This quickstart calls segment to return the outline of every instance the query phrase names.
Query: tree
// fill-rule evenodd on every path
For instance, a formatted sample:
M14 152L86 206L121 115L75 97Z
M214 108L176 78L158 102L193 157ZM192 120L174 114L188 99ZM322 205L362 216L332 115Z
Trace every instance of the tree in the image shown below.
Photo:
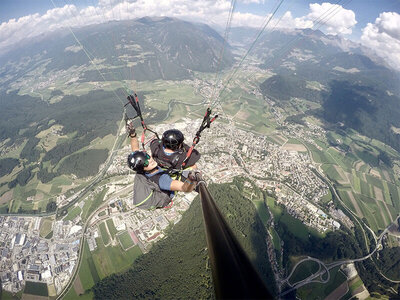
M52 201L48 203L46 207L46 212L54 212L56 210L57 206L56 202Z

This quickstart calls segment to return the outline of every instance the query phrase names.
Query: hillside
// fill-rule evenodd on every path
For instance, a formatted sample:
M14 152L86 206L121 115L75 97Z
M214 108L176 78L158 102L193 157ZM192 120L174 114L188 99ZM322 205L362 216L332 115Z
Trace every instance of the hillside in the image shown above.
M400 136L396 133L399 126L398 116L400 109L400 89L398 84L400 75L394 71L380 64L362 53L362 49L353 44L343 47L344 41L338 37L326 36L321 32L308 29L287 32L275 31L269 33L263 38L255 52L264 62L260 67L272 70L277 74L267 79L260 86L263 96L273 98L279 104L285 107L292 98L300 98L321 104L321 109L310 111L306 114L315 114L329 125L331 124L341 124L371 138L379 140L400 151ZM261 49L269 49L262 53Z
M263 94L268 97L271 97L276 100L285 102L291 100L292 97L299 98L303 98L315 102L321 101L321 92L315 89L310 88L307 84L307 81L299 78L296 76L291 76L275 75L264 81L260 86L260 88Z
M294 30L280 30L268 31L260 38L251 54L255 56L261 61L260 67L264 69L268 69L280 75L294 75L304 80L317 81L324 85L329 83L332 79L341 80L347 80L360 83L367 85L378 85L383 89L387 89L398 95L400 94L400 89L398 84L400 77L399 73L382 64L380 59L369 54L360 45L336 36L326 35L319 30L305 29L298 29ZM254 29L232 28L232 43L243 44L249 43L255 32Z
M400 127L400 122L398 117L400 113L400 98L389 94L372 86L352 84L346 81L333 81L330 85L330 92L325 98L323 102L321 116L327 121L333 123L341 122L346 127L356 130L364 135L381 141L391 146L397 150L400 150L400 137L396 129Z

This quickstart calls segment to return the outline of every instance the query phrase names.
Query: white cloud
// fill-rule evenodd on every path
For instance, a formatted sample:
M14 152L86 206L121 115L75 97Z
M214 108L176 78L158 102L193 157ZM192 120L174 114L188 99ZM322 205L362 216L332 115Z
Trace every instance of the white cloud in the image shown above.
M382 57L394 68L400 71L400 15L395 12L384 12L379 15L374 24L368 23L362 31L361 42L364 45L374 50L378 56Z
M377 27L378 27L380 32L384 32L386 33L395 39L400 40L400 16L398 13L394 12L385 12L380 14L379 18L376 19L375 23Z
M28 38L31 38L39 35L47 31L63 27L67 24L67 20L65 19L65 15L69 15L74 12L77 13L75 6L71 5L65 5L64 7L50 10L43 15L35 14L22 17L17 20L16 19L12 19L7 22L3 22L0 26L0 52L4 51L8 47L13 44L16 44Z
M251 3L258 4L264 4L265 2L265 0L240 0L242 1L238 1L245 4L253 4Z
M321 4L315 3L309 5L310 12L305 16L294 18L290 10L283 14L277 27L284 28L295 28L302 29L306 28L321 29L326 33L335 35L340 34L352 34L352 29L357 23L355 17L355 13L351 10L344 9L341 5L326 3Z
M125 20L148 16L166 16L180 18L186 20L225 27L231 4L231 0L109 0L99 0L98 5L79 9L74 5L67 5L49 10L44 15L34 14L17 19L12 19L7 22L0 23L0 54L5 52L13 45L17 45L25 39L41 35L46 32L69 27L80 27L86 25L97 24L113 20ZM327 3L310 5L310 14L295 19L289 11L285 13L279 23L278 27L299 28L311 28L315 23L315 19L331 9L337 14L327 22L327 33L351 33L351 27L356 24L354 13L340 6ZM258 15L250 13L235 11L233 15L232 26L247 26L259 28L268 16ZM264 0L239 0L243 3L264 3ZM381 25L389 31L389 23L383 20ZM279 19L273 19L268 27L269 29L277 23Z
M344 9L342 6L325 2L321 4L315 3L309 5L311 12L307 15L307 19L313 22L317 27L318 25L324 23L326 33L335 35L340 34L352 34L352 29L357 23L355 17L355 13L351 10Z
M166 16L180 18L192 21L225 26L231 3L227 0L206 0L198 1L194 0L190 1L186 0L100 0L98 6L95 7L91 6L79 9L74 5L67 5L49 10L44 15L34 14L22 17L18 19L11 19L7 22L0 23L0 54L6 52L10 46L15 45L28 38L38 36L46 32L53 31L62 28L73 27L80 27L86 25L97 24L113 20L122 20L133 19L146 16ZM237 15L239 24L252 21L250 17L239 13Z
M303 28L301 29L308 28L312 28L314 24L311 20L307 20L307 18L306 17L294 18L293 17L290 11L287 11L282 17L278 25L279 27L290 28Z
M245 13L237 12L233 14L232 22L232 26L237 27L241 26L254 27L258 28L263 24L264 20L270 17L270 15L266 16L262 16L256 15L249 13Z

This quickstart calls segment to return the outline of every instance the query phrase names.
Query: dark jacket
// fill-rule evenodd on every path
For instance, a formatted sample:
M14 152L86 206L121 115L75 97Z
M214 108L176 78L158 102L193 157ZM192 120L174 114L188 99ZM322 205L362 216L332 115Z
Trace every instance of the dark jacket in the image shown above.
M170 168L175 169L180 169L182 164L186 157L187 153L190 147L184 143L182 148L168 156L164 151L162 141L156 139L151 142L150 147L152 154L152 156L161 168L168 169ZM195 148L185 166L187 168L192 166L196 164L196 163L200 158L200 154Z

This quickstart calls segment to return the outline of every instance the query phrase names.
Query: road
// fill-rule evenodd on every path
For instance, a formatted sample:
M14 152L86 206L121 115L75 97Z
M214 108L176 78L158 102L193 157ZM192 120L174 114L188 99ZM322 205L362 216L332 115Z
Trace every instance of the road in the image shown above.
M370 258L377 251L382 248L382 239L384 235L389 231L390 224L379 236L375 247L369 254L363 257L354 259L343 260L326 264L320 260L312 257L308 257L298 262L293 268L289 276L281 281L281 284L287 283L291 288L279 295L283 296L294 290L311 283L326 283L330 280L330 275L329 270L344 264L348 264L362 261ZM307 278L303 280L292 285L289 282L290 277L291 277L298 266L305 261L314 261L320 264L320 269L315 273L311 275ZM397 281L389 279L384 275L380 272L381 275L388 280L394 283L400 283L400 281ZM326 272L328 275L326 281L321 278ZM320 277L321 277L319 280L314 280ZM322 266L325 269L321 269ZM395 220L397 221L399 217Z
M330 280L330 275L329 270L344 264L348 264L362 261L368 259L377 251L382 248L382 240L383 236L387 233L391 224L377 237L374 231L368 226L364 222L360 223L357 216L345 204L337 193L330 180L324 177L319 169L314 169L317 175L326 182L335 196L341 204L354 218L358 223L363 232L366 247L370 252L370 253L360 258L339 261L327 264L316 258L308 257L298 262L293 268L291 272L287 278L281 280L280 284L281 286L286 283L291 287L287 290L280 294L280 296L284 296L294 290L311 283L326 283ZM289 282L290 277L292 276L298 266L305 261L316 261L319 265L319 270L315 273L311 275L307 278L292 285ZM375 247L372 251L369 249L368 240L364 230L364 227L368 229L371 233L375 241ZM400 281L392 280L388 278L375 266L381 275L381 276L390 281L394 283L400 283ZM327 273L327 279L322 279L322 276ZM310 157L312 157L310 149L308 149ZM400 217L399 215L396 219L396 223Z
M336 190L331 182L328 178L325 178L321 173L323 172L320 170L315 168L313 169L317 176L326 183L329 187L330 191L332 191L337 200L339 201L345 210L352 215L354 219L359 225L363 233L366 249L369 250L368 238L367 237L363 226L367 227L372 233L375 240L375 245L376 243L376 238L375 234L364 222L362 225L358 219L358 216L354 214L352 210L344 203L336 191ZM310 157L312 157L311 153L312 152L308 149ZM317 164L313 161L314 164L318 165L318 169L321 166Z

